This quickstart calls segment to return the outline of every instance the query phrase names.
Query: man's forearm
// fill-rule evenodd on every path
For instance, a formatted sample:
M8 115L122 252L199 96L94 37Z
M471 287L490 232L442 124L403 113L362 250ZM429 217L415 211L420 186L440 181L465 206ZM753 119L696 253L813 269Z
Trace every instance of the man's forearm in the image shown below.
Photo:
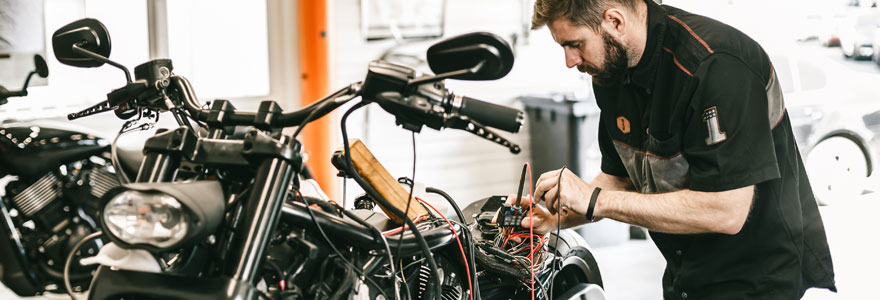
M601 172L589 183L599 187L606 191L633 191L633 186L631 180L628 178L618 177ZM578 213L571 213L562 218L562 222L563 228L573 227L588 223L586 216ZM589 201L589 194L586 198L581 201Z
M627 177L618 177L601 172L589 183L599 187L604 190L615 191L633 191L634 189L631 179Z
M679 234L716 233L734 234L738 233L744 223L749 211L754 193L753 185L739 189L715 193L700 192L689 190L682 190L674 192L659 194L644 194L622 191L602 191L598 199L595 209L595 215L599 217L605 217L628 223L642 226L654 231Z

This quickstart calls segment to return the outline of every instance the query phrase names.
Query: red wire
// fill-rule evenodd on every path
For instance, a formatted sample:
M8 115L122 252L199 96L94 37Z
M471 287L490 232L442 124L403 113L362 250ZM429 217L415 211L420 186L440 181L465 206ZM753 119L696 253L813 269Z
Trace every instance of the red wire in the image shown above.
M534 258L532 255L535 250L533 243L533 212L532 208L535 200L533 196L533 191L532 178L530 164L526 162L527 167L529 176L529 196L531 201L529 211L529 231L530 237L529 237L531 252L529 256L531 277L531 299L534 300L535 299L534 288L535 281L534 266ZM521 197L521 195L517 195L517 197Z
M399 227L383 232L383 235L388 236L394 235L398 233L403 230L408 229L408 225L404 223L404 226ZM422 220L426 219L426 216L420 216L420 217L413 221L413 223L417 223L422 221Z
M462 258L464 262L468 281L468 285L470 293L470 299L473 300L473 293L471 277L470 271L466 256L462 245L456 231L450 221L441 213L434 207L430 204L420 198L416 197L417 201L428 206L434 211L441 217L442 217L447 224L454 235L459 247L461 251Z

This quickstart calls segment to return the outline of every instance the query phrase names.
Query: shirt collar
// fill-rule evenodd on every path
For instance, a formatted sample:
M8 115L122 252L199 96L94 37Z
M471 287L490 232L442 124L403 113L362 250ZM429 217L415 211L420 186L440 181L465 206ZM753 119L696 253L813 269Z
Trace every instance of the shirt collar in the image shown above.
M647 38L643 54L639 62L635 67L630 69L630 81L638 86L647 89L653 88L656 71L660 63L660 57L663 40L666 28L666 23L667 15L665 9L652 0L645 0L648 8L648 27Z

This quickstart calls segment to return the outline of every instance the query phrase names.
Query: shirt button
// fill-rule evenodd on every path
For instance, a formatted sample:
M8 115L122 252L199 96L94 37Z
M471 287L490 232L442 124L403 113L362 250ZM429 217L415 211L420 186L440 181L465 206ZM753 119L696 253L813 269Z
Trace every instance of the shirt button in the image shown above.
M686 292L682 292L681 295L682 298L688 298L688 294Z
M675 254L681 256L683 252L681 251L683 250L677 250L676 249Z

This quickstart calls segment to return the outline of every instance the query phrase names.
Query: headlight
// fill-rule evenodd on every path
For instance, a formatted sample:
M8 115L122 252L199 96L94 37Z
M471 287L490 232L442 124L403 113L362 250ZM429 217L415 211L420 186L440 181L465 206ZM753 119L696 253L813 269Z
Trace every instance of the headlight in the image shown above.
M168 248L181 242L187 235L189 228L189 217L180 201L166 194L157 192L143 192L130 190L119 193L109 200L105 206L102 214L105 227L113 237L129 245L145 244L158 248Z

